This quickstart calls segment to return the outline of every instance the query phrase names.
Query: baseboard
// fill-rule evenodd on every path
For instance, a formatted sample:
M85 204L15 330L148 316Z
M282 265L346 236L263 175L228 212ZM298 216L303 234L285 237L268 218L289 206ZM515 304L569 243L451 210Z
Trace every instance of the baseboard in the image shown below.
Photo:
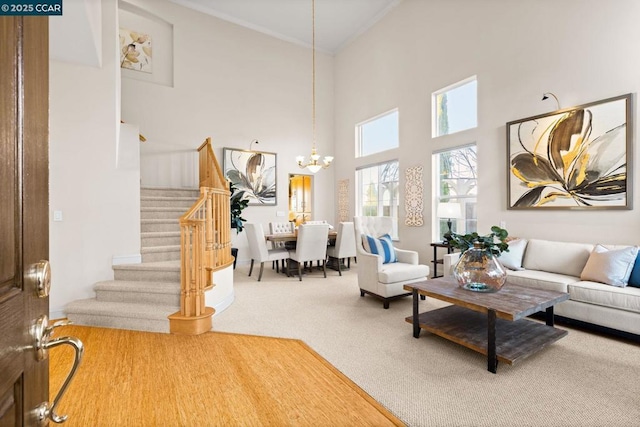
M142 263L142 259L141 254L134 254L132 255L113 256L112 259L112 265L134 264L138 264Z
M215 311L214 317L221 313L229 307L231 306L235 299L235 290L232 290L232 291L225 299L221 301L213 307Z
M49 319L62 319L67 317L66 313L62 310L58 310L60 311L50 311L49 315Z

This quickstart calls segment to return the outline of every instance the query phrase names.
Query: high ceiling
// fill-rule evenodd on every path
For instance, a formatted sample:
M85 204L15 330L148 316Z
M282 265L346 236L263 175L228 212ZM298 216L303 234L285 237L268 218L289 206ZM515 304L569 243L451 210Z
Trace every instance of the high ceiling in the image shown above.
M311 10L311 0L168 0L174 3L220 18L287 41L305 46L311 46ZM101 63L101 17L100 2L93 0L65 0L64 16L50 17L50 59L99 67ZM356 37L366 30L399 4L403 0L316 0L316 47L319 51L334 54Z
M311 46L312 32L312 0L168 0L174 3L256 30L287 41L307 46ZM318 50L333 54L371 26L397 5L402 0L315 0L316 46Z

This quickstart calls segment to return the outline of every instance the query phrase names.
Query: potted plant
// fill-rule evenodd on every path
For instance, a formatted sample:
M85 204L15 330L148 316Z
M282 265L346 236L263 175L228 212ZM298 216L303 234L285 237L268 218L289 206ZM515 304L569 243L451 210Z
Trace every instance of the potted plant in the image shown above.
M506 240L508 236L508 231L497 226L491 226L491 233L482 236L475 232L466 234L448 233L445 236L450 246L457 249L462 253L466 252L468 249L473 248L475 243L480 243L484 249L490 251L493 255L498 256L504 251L508 251L508 244Z
M243 232L244 226L244 222L246 222L246 219L242 217L242 211L248 206L249 200L245 196L246 191L235 188L234 184L230 182L230 192L231 190L230 203L231 228L235 228L237 233Z
M247 207L249 202L245 195L246 191L238 190L233 183L230 183L230 189L231 193L230 200L231 229L236 229L237 234L243 231L246 219L242 217L242 211ZM238 249L232 247L231 252L234 259L234 269L236 268L236 264Z
M502 252L509 250L507 241L508 231L493 225L489 234L481 236L476 232L465 234L450 233L448 237L449 246L461 250L461 255L453 270L453 275L463 289L479 292L495 292L500 290L506 281L506 271L497 258Z

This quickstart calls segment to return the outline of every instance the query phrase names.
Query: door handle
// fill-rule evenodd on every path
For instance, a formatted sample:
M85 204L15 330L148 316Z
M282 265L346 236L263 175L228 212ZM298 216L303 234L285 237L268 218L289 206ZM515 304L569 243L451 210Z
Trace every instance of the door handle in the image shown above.
M55 322L49 326L48 316L44 315L37 320L32 332L34 343L35 356L38 361L43 360L47 358L49 349L62 345L69 345L75 349L75 356L73 364L65 380L52 403L44 402L34 409L36 419L39 425L45 426L49 419L56 423L64 423L68 417L67 415L59 416L55 411L73 378L82 359L84 351L83 343L78 338L68 336L51 339L51 335L56 327L67 325L72 323L66 320Z
M39 298L45 298L49 296L51 281L51 273L49 261L45 260L40 261L30 265L25 278L27 281L32 283L35 288L36 293Z

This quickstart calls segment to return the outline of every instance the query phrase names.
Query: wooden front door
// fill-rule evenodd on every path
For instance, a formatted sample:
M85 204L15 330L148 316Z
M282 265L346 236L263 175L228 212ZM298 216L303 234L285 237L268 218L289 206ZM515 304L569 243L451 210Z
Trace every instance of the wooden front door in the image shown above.
M31 332L38 318L49 313L49 298L43 295L39 297L36 288L35 266L42 260L49 260L48 200L48 17L2 16L0 20L0 426L36 425L32 409L48 400L48 359L36 360Z

